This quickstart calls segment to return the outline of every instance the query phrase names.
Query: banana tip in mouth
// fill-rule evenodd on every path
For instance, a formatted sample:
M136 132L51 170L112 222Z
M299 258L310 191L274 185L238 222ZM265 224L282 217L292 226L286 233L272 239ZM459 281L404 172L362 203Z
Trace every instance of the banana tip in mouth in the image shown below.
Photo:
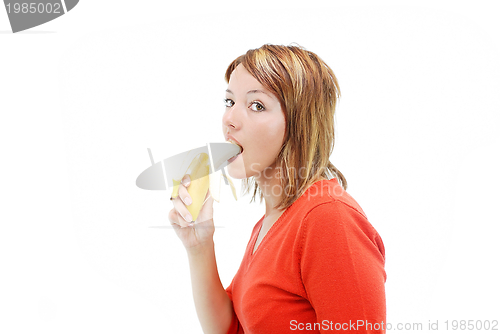
M239 145L238 145L240 149L240 151L232 157L230 159L234 158L241 154L242 154L243 150L243 148Z
M239 148L239 152L235 155L232 157L231 158L235 157L241 154L242 154L243 150L244 150L242 146L239 144L232 140L228 140L227 142L231 143L238 146Z

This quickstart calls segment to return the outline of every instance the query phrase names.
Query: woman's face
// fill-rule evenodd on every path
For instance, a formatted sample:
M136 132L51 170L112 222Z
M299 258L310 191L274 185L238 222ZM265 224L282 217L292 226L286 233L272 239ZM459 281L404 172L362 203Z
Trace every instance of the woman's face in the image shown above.
M254 176L258 178L264 176L271 177L271 171L268 167L274 168L278 153L283 143L285 131L285 117L278 98L265 88L240 64L232 72L226 92L226 110L223 117L223 132L226 140L235 140L243 149L242 153L233 160L229 160L228 170L229 176L239 179Z

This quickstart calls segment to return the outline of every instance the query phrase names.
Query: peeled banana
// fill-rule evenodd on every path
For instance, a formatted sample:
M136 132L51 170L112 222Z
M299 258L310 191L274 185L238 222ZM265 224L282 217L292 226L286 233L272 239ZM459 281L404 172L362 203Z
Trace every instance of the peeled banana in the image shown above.
M190 205L186 206L194 221L196 220L203 205L208 191L210 191L210 195L218 202L220 201L220 186L221 178L224 177L230 185L234 197L237 201L236 191L234 185L231 180L219 170L214 173L210 173L210 160L208 154L204 153L200 153L194 157L184 175L189 173L191 181L187 189L192 201ZM171 199L178 197L179 186L182 180L172 179L173 183L173 190L171 195Z

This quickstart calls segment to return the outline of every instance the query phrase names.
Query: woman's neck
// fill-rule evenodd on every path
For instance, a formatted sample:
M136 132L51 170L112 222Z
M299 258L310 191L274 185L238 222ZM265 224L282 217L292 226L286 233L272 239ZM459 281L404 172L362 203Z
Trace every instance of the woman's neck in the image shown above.
M260 175L254 177L257 183L263 194L264 200L265 200L266 210L265 216L267 217L272 216L276 214L281 214L283 210L279 210L274 208L281 200L283 195L285 195L280 182L280 168L276 166L276 163L264 170ZM326 177L318 176L311 182L309 186L318 181L323 180L328 180Z
M258 176L255 177L255 180L259 187L262 192L266 207L266 211L265 216L267 217L284 211L273 208L281 201L283 195L283 190L281 186L279 172L279 168L275 164L269 167Z

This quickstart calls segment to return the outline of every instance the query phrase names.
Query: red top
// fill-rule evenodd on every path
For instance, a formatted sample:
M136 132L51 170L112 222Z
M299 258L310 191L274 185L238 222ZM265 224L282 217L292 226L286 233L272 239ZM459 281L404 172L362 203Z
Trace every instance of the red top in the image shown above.
M316 182L280 216L262 240L254 254L252 254L264 217L259 220L254 228L239 269L226 291L233 303L234 310L232 322L228 333L264 334L295 333L307 330L311 333L331 333L337 331L344 333L385 333L386 310L384 285L387 276L384 269L385 253L383 242L377 232L368 221L359 205L338 183L336 179Z

